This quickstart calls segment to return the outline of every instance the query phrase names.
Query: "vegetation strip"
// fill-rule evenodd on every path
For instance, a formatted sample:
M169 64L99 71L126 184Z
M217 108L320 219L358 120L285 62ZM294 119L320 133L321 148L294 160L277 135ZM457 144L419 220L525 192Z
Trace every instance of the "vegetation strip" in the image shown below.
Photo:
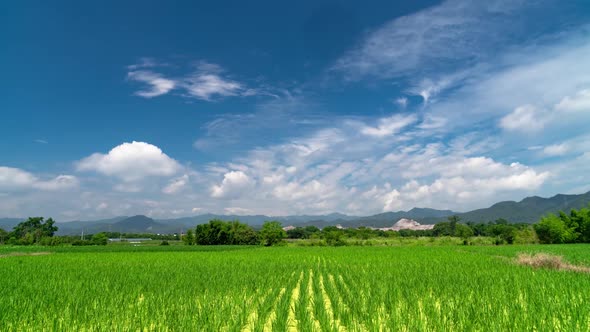
M579 272L590 273L590 267L574 265L569 263L564 260L562 256L553 255L545 253L539 253L532 255L530 254L522 253L517 256L516 260L518 264L530 266L536 268L542 268L560 270Z
M4 254L0 254L0 258L12 257L19 256L40 256L52 254L51 252L31 252L27 253L23 252L10 252L12 253Z
M293 290L289 304L288 325L288 331L298 331L298 327L297 320L295 314L295 306L299 298L300 288L301 288L301 284L304 274L305 273L301 272L299 278L295 287Z
M583 245L546 246L464 246L460 252L455 246L437 247L367 247L311 248L282 247L245 250L217 249L194 247L189 251L175 251L159 246L135 252L112 246L108 252L99 247L59 249L59 255L5 259L0 262L0 331L23 331L34 330L183 331L187 330L234 331L481 331L559 330L572 331L590 330L589 318L590 279L586 273L561 273L551 270L541 271L498 260L496 256L513 259L523 252L546 252L564 257L562 263L579 266L590 263L590 247Z

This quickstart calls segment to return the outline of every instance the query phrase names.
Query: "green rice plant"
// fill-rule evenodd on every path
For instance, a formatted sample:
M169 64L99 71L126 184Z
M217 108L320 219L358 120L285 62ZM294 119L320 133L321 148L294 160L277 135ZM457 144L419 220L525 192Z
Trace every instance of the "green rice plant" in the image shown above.
M586 245L470 246L411 246L340 247L251 247L245 248L184 246L154 247L63 247L53 248L33 247L21 252L18 248L1 247L0 268L0 331L164 331L183 330L216 331L450 331L458 330L526 331L590 331L590 275L577 266L590 266L590 247ZM563 256L560 264L569 268L560 270L544 265L540 268L519 264L518 255L529 257Z

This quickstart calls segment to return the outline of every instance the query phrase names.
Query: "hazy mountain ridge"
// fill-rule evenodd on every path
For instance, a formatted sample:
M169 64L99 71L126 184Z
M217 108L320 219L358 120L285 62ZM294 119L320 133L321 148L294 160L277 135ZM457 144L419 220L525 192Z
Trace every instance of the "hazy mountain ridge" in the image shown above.
M532 223L536 222L543 216L549 213L555 213L561 210L566 212L588 206L590 199L590 192L578 195L569 195L559 194L549 198L534 196L525 198L519 202L511 201L498 202L487 208L479 209L463 213L457 213L450 210L441 210L426 208L414 208L408 211L386 212L369 216L353 216L337 213L322 215L267 216L263 215L222 215L209 213L195 216L170 219L154 219L141 215L129 217L125 216L89 221L56 222L59 229L58 234L63 235L67 234L94 233L107 231L131 233L174 233L194 227L199 224L207 223L210 219L238 220L256 227L261 225L265 220L278 220L285 225L326 227L340 224L345 227L358 227L362 226L379 227L387 227L392 225L400 219L408 219L415 220L422 224L432 224L446 220L448 216L457 215L465 222L485 222L503 218L511 222L519 222ZM25 218L0 218L0 228L10 230Z
M510 201L499 202L488 208L475 210L458 214L464 221L483 222L502 218L514 223L518 222L529 223L535 223L543 216L549 213L554 213L561 211L568 213L573 209L579 209L587 206L590 202L590 192L577 195L569 195L559 194L549 198L544 198L537 196L528 197L518 202Z

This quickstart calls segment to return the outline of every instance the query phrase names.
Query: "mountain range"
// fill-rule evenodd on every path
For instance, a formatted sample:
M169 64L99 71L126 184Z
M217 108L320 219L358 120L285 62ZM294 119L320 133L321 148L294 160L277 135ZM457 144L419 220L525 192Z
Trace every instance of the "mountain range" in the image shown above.
M561 211L568 212L572 209L577 209L587 206L590 202L590 192L577 195L567 195L559 194L549 198L544 198L536 196L528 197L518 202L512 201L499 202L487 208L460 213L449 210L439 210L427 208L414 208L408 211L387 212L368 216L353 216L337 213L322 215L299 215L274 217L262 215L248 215L244 216L232 215L205 214L189 217L156 220L142 215L134 216L121 216L103 220L83 221L57 222L59 235L79 234L83 231L88 234L106 231L130 233L174 233L194 227L199 224L207 223L210 219L237 220L249 224L256 228L261 226L264 221L271 220L280 221L283 225L304 226L313 225L321 228L332 225L340 225L344 227L357 227L361 226L386 227L393 225L398 220L403 218L415 220L423 224L432 224L444 221L451 215L458 215L462 221L483 222L491 221L502 218L512 222L535 223L544 215ZM8 230L27 218L0 218L0 228Z

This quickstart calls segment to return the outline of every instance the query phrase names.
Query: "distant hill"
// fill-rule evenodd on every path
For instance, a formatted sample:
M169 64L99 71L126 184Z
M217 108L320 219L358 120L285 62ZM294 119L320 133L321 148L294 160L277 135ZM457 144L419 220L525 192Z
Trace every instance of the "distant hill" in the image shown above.
M569 195L559 194L549 198L544 198L536 196L528 197L519 202L511 201L505 201L497 203L488 208L474 210L469 212L458 214L463 221L483 222L496 220L502 218L514 223L518 222L529 223L535 223L543 216L549 213L555 213L559 211L563 211L568 213L573 209L579 209L586 206L590 203L590 191L584 194L574 195Z
M142 233L177 233L181 230L186 230L187 226L177 223L172 222L166 223L159 222L146 216L140 215L129 217L121 217L92 221L80 221L57 223L59 235L69 235L85 233L92 234L102 232Z
M122 220L115 223L112 226L113 229L117 229L119 232L132 233L159 233L164 228L166 228L166 225L157 222L153 219L143 215L137 215Z
M7 231L11 231L14 227L14 226L27 219L25 218L0 218L0 228L1 228Z
M433 224L442 219L446 219L446 217L457 214L457 213L450 210L439 210L427 208L414 208L408 211L387 212L365 217L359 217L342 222L340 224L345 227L361 227L359 226L375 227L379 228L392 226L392 224L401 219L405 219L416 220L423 224Z
M229 215L205 214L189 217L156 220L142 215L129 217L123 216L100 220L86 221L56 222L59 235L79 234L83 231L88 234L109 231L131 233L174 233L206 223L213 219L236 220L249 224L256 228L260 227L264 221L271 220L281 221L283 225L306 226L313 225L321 228L340 224L345 227L358 227L363 226L378 227L389 227L401 219L407 219L414 220L424 225L436 223L447 220L447 216L458 215L463 221L482 222L492 221L501 218L514 222L534 223L547 213L555 213L561 210L567 212L587 206L590 202L590 192L578 195L565 195L561 194L548 198L544 198L536 196L528 197L518 202L512 201L499 202L487 208L461 213L454 212L450 210L439 210L427 208L414 208L408 211L387 212L368 216L353 216L337 213L322 215L299 215L274 217L262 215ZM13 227L27 218L0 218L0 228L10 231Z
M274 220L287 224L296 223L306 223L312 221L332 222L334 221L351 220L359 217L335 213L324 215L303 215L281 216L251 215L227 215L211 214L209 213L195 216L170 219L155 220L162 223L176 223L184 225L188 227L194 227L199 224L208 223L211 219L232 220L237 220L255 226L262 225L265 221Z

